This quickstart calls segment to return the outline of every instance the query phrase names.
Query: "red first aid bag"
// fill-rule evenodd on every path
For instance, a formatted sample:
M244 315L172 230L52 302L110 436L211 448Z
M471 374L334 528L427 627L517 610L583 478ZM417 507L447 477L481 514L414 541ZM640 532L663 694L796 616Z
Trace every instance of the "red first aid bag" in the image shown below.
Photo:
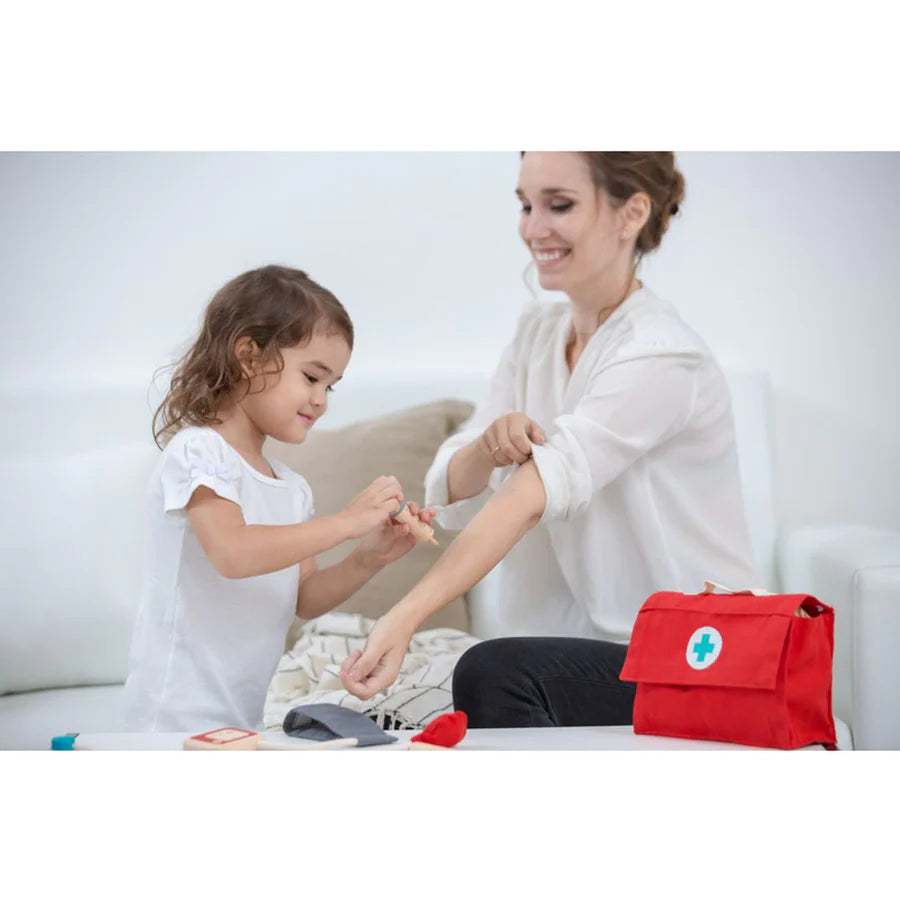
M632 727L636 733L740 743L754 746L790 749L820 742L833 750L836 742L832 703L833 609L806 594L780 595L742 591L723 595L709 592L714 585L707 583L707 592L695 595L667 592L652 594L638 613L620 679L637 683Z

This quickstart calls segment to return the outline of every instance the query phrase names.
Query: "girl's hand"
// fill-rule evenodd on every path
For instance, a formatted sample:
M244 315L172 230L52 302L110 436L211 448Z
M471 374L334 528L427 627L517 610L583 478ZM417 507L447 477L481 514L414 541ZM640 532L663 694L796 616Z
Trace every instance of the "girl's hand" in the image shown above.
M340 677L345 690L365 701L393 684L397 677L415 627L391 610L375 623L369 634L363 651L356 650L341 664Z
M427 525L432 526L433 524L433 520L436 514L436 510L430 507L426 508L419 508L417 504L411 501L409 501L407 505L411 513Z
M402 508L403 494L398 480L393 476L379 476L337 515L345 522L348 530L348 538L362 537L374 529L385 524L390 524L389 519L390 515Z
M499 417L487 428L477 440L478 447L486 457L490 459L494 467L502 467L526 462L532 456L531 443L540 445L546 442L546 435L539 425L523 413L516 412Z
M379 569L401 558L415 546L416 540L410 531L409 525L390 519L368 533L358 546L358 551L371 561L374 567ZM434 508L420 509L414 502L408 502L408 507L411 513L430 526L435 514Z

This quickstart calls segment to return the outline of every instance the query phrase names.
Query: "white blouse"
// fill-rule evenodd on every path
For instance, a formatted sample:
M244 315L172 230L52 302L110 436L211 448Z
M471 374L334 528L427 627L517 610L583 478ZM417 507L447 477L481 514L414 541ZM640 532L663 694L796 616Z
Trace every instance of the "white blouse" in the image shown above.
M448 505L447 470L454 451L473 440L496 418L514 411L524 412L547 432L546 444L531 449L548 498L541 522L515 545L501 564L497 620L509 635L579 636L627 642L638 610L648 595L659 590L699 592L705 579L744 587L762 583L752 556L741 491L730 398L725 377L703 341L682 320L674 308L644 287L627 298L594 333L570 374L565 351L572 329L569 301L536 305L522 315L513 341L504 351L487 396L461 430L443 442L426 476L426 504L438 507L438 523L447 528L462 529L515 467L494 470L487 488L480 495Z
M200 484L238 505L247 524L281 525L306 521L314 515L311 489L305 479L277 460L269 461L277 478L268 477L257 471L212 428L187 427L178 432L167 445L150 480L147 497L147 538L143 590L133 636L125 692L125 726L128 731L199 732L229 725L256 731L261 728L266 691L284 647L285 636L295 614L300 565L257 576L230 580L220 575L205 554L187 516L186 505Z

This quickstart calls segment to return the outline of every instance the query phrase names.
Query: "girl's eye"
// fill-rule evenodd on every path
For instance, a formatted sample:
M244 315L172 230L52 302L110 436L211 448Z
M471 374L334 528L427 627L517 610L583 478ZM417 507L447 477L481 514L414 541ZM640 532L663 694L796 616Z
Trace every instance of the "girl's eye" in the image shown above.
M531 210L531 206L522 204L521 212L524 214L528 214Z
M320 379L318 377L311 375L307 373L304 373L306 377L311 384L315 384L319 382ZM333 392L334 388L330 385L326 387L326 392Z

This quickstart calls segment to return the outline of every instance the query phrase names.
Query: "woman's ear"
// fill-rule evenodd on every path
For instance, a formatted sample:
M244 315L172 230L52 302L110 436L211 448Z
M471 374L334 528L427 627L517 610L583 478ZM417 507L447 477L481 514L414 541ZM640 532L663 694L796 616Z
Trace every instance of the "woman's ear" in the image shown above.
M649 218L651 210L651 204L649 196L644 192L640 191L631 195L625 202L618 211L620 223L619 227L620 237L624 240L636 239Z
M259 348L255 341L248 336L242 336L236 340L233 346L233 351L245 374L248 378L252 378L257 371L257 365L260 354Z

